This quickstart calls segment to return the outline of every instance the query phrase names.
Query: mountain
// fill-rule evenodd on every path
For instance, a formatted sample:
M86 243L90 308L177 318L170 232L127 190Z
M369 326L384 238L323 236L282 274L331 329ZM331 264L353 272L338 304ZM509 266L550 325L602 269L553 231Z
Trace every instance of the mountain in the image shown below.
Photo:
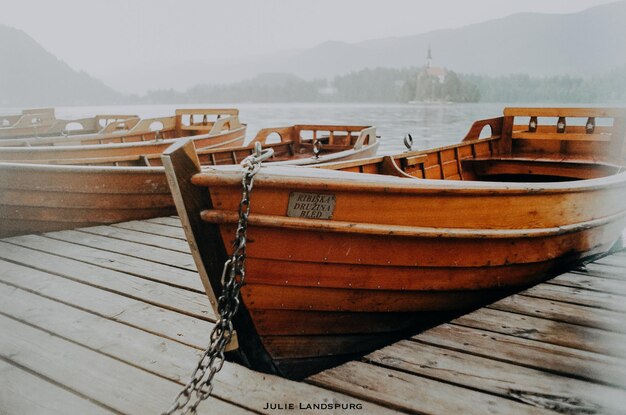
M431 44L436 64L452 68L457 72L491 75L503 75L517 73L539 76L554 75L593 75L626 63L626 0L595 7L574 14L554 14L522 13L457 29L440 30L419 35L362 42L356 45L377 55L380 63L387 62L394 66L401 66L424 62L425 52Z
M368 67L381 67L396 68L424 65L428 45L432 47L435 65L447 67L461 73L472 73L490 75L521 73L538 76L561 75L586 76L601 73L611 68L626 64L626 1L620 1L569 14L521 13L459 28L440 30L409 36L370 40L358 43L326 42L312 48L285 51L269 55L214 62L197 59L191 62L173 64L161 63L135 69L131 68L119 73L105 75L103 79L120 90L138 92L159 88L187 89L197 84L221 84L252 78L261 73L291 73L304 79L327 78Z
M46 106L92 104L115 103L123 100L122 95L98 80L81 71L76 71L47 51L23 31L6 26L0 24L0 56L2 56L2 65L0 65L0 106Z

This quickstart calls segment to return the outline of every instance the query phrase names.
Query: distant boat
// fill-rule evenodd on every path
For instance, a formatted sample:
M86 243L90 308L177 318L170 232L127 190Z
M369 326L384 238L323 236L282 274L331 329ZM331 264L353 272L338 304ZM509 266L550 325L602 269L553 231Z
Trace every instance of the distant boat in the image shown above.
M386 344L420 324L471 309L539 281L609 250L626 226L626 175L624 158L625 110L597 108L506 108L502 117L475 122L461 143L429 150L323 165L319 169L265 166L255 177L247 232L246 277L241 293L242 306L234 321L241 359L255 369L298 378L329 364ZM222 264L232 250L242 190L240 166L211 167L200 171L192 145L179 142L163 155L176 205L207 293L214 304L221 291ZM537 117L554 117L557 124L537 125ZM597 117L608 117L614 126L595 126ZM581 119L585 125L566 125L566 119ZM516 125L518 117L530 117L530 124ZM484 128L491 132L488 138L478 139Z
M231 147L243 144L245 137L246 126L239 121L237 109L194 109L192 110L176 110L176 116L142 120L137 120L129 130L124 129L118 132L105 131L94 134L80 135L68 137L59 136L44 138L34 138L0 141L0 161L39 161L69 159L100 158L158 155L179 138L191 137L197 148L211 148L227 146ZM183 117L189 117L202 116L202 121L196 122L191 118L185 124ZM121 121L107 125L114 131ZM206 120L209 115L218 117L213 121ZM129 120L122 121L127 124Z
M107 131L113 131L113 128L127 125L133 125L140 120L136 115L97 115L93 117L72 120L56 119L54 108L43 108L39 109L25 109L18 115L0 115L0 145L21 145L33 137L38 138L52 136L67 136L75 134L93 134Z
M126 156L111 156L96 158L25 159L20 163L0 163L0 238L22 234L38 233L169 215L174 214L175 209L159 154L135 154ZM278 164L291 163L298 165L317 164L334 160L346 160L374 155L379 145L375 127L316 125L298 125L290 127L270 128L260 131L250 145L243 147L212 148L197 151L205 165L219 165L237 163L253 152L256 142L261 142L275 150L273 161ZM101 147L115 147L120 145L105 144L82 146L86 148ZM280 141L265 144L275 133ZM168 144L175 140L171 139L159 142ZM198 143L194 136L192 143ZM32 152L41 148L31 148Z

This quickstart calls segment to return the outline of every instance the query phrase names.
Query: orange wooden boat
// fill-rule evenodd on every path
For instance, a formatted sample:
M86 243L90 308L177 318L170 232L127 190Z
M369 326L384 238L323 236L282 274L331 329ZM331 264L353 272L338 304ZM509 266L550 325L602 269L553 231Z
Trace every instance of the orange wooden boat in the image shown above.
M174 203L171 197L160 158L155 155L135 155L80 159L26 160L27 163L0 163L0 238L14 235L38 233L169 215L176 213ZM204 164L219 165L236 163L252 153L256 142L260 142L275 150L274 162L280 163L309 164L333 160L344 160L374 155L379 144L374 127L342 126L299 126L262 130L248 147L207 149L198 151ZM266 144L274 132L280 136L280 142ZM62 165L32 164L43 161ZM319 153L314 155L313 148L319 149ZM307 132L311 137L304 137Z
M246 126L240 123L237 115L231 115L217 119L214 123L185 125L173 122L180 119L181 115L177 115L165 128L153 131L144 128L128 134L116 134L112 133L103 135L68 137L73 141L69 143L65 142L61 145L26 146L20 147L0 147L0 161L18 162L23 161L39 161L43 163L47 160L102 158L158 155L178 139L182 137L190 137L198 149L222 147L233 147L242 145L245 139ZM225 110L187 110L189 111L211 113Z
M110 131L121 130L139 123L139 118L135 115L99 115L89 118L75 119L71 120L57 119L53 108L46 108L42 109L24 109L20 115L10 115L0 116L0 146L21 145L28 143L35 143L45 137L55 137L59 139L67 140L69 136L76 134L103 134Z
M294 165L310 165L321 164L341 160L350 160L374 156L379 146L379 139L376 135L376 127L366 126L306 125L296 125L288 127L268 128L260 130L252 141L246 147L214 147L197 150L197 156L203 166L231 164L236 164L254 152L256 142L262 143L263 148L270 148L274 151L270 161L275 165L285 164ZM86 158L32 159L27 151L21 153L25 158L11 161L23 163L103 166L161 166L161 154L156 154Z
M615 109L567 109L506 108L502 117L476 122L460 144L429 150L332 164L316 169L266 166L255 177L247 234L246 282L241 291L243 302L235 319L240 359L257 369L296 378L341 359L374 349L437 319L468 310L535 283L610 249L626 225L626 174L623 161L626 111ZM211 167L201 172L192 146L180 143L164 152L163 159L177 207L206 291L213 304L221 291L220 278L224 261L230 254L242 195L240 166ZM482 129L492 130L489 138L479 139ZM575 119L582 119L582 125L571 125ZM612 125L600 126L600 118ZM513 122L522 117L524 125Z
M56 120L47 134L36 134L24 137L0 140L0 147L24 147L60 145L74 145L128 143L185 137L212 133L214 135L221 130L235 128L229 124L233 118L238 125L238 108L209 108L205 109L177 109L174 116L170 116L142 119L134 115L130 116L118 115L98 115L94 117L72 120Z

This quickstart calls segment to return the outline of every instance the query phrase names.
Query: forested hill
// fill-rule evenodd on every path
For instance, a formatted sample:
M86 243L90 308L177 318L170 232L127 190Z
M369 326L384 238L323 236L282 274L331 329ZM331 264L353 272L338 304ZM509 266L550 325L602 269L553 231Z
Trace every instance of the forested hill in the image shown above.
M2 64L0 66L0 106L46 106L115 103L123 100L122 95L98 80L81 71L76 71L47 51L33 39L22 31L0 24L0 55Z
M458 102L510 102L581 103L616 104L621 105L626 104L626 66L621 66L592 77L576 77L564 75L545 77L530 76L525 74L494 76L461 74L450 71L442 83L434 83L434 94L429 97L420 95L420 89L417 83L418 75L423 68L416 67L400 69L379 68L357 71L328 80L320 79L308 81L289 74L267 74L242 82L220 85L199 85L182 92L171 90L155 90L135 99L144 103L251 102L402 102L428 100Z

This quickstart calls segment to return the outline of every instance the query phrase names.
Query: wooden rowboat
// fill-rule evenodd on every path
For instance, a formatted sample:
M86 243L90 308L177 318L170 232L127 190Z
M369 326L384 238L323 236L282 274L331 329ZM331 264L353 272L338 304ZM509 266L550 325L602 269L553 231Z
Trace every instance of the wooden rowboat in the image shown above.
M69 136L76 134L97 134L118 130L122 130L127 126L135 125L140 119L135 115L99 115L89 118L67 120L57 119L53 107L44 109L31 109L25 110L19 115L0 116L0 146L23 145L27 143L35 143L45 137L51 137L60 136L56 138L67 140Z
M70 165L51 165L35 164L31 159L25 163L0 163L0 238L22 234L38 233L170 215L176 212L159 157L150 155L80 159L42 160L51 163ZM374 155L379 144L374 127L336 126L298 126L261 130L251 145L245 147L203 150L199 151L203 162L209 165L235 164L254 151L254 142L265 142L272 133L280 134L281 142L264 145L276 150L275 163L319 163L332 160L344 160ZM323 143L317 158L313 154L314 142L301 136L308 131ZM330 135L321 135L321 131L331 132L336 144L329 144Z
M94 117L74 120L56 120L53 126L49 128L46 135L39 134L27 137L0 140L0 147L23 147L61 145L74 145L128 143L185 137L213 133L213 136L221 130L232 128L230 119L235 119L234 123L238 123L238 109L232 108L226 108L216 109L177 109L174 116L141 119L136 116L110 115L98 115Z
M354 354L365 353L434 320L465 311L532 284L610 249L626 225L626 171L623 164L625 111L609 109L506 109L503 117L476 122L460 144L425 151L330 164L320 169L264 166L255 178L247 233L246 282L241 291L243 303L235 319L239 358L255 369L297 378ZM231 254L241 196L241 168L234 166L212 167L200 171L193 147L180 142L163 153L164 163L178 210L207 294L213 305L222 290L220 280L224 260ZM537 117L555 117L557 124L581 117L588 125L577 126L537 125ZM608 117L613 125L599 128L592 117ZM530 117L529 124L515 125L515 118ZM489 138L479 139L481 130L492 130Z
M19 147L0 147L0 161L18 162L23 161L37 161L44 163L49 160L101 158L159 155L168 147L178 139L182 137L191 137L197 148L237 147L244 143L246 126L240 123L237 115L229 115L218 119L214 122L187 125L176 122L183 114L179 114L167 123L165 128L153 131L148 128L132 129L130 133L116 134L112 133L70 137L71 143L65 142L61 145L23 146ZM212 110L186 110L198 114L202 112L207 113L222 112L227 110ZM140 122L137 126L141 127L145 123Z
M260 130L252 141L246 147L226 147L208 148L197 150L197 156L203 166L231 164L236 164L254 152L256 142L262 143L263 148L272 148L273 154L269 161L276 165L284 164L295 165L315 165L341 160L350 160L374 156L378 150L379 142L375 127L366 126L305 125L296 125L288 127L268 128ZM162 165L160 154L156 154L86 158L33 159L29 157L29 152L19 152L27 158L14 160L11 162L46 164L103 166L158 166Z

